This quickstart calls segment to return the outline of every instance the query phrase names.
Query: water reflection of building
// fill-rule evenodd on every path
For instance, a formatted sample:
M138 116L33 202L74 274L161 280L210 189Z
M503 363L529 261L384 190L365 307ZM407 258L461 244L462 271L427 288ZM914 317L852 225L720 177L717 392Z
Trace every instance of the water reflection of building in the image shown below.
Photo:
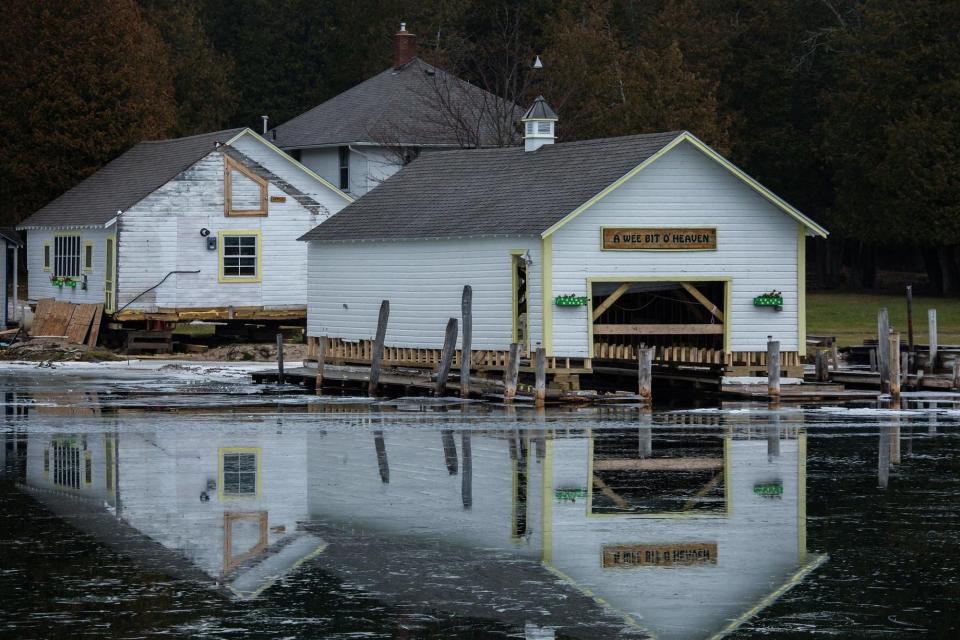
M630 625L663 638L708 638L734 628L786 590L823 559L806 553L805 506L805 435L774 426L749 438L720 430L658 432L647 428L544 437L542 432L488 433L387 432L370 435L331 433L310 437L310 520L332 527L324 533L335 549L336 530L369 537L369 545L359 545L355 552L393 543L393 557L383 559L408 582L437 581L436 575L457 570L445 558L480 549L496 557L540 561L561 583L589 596L599 607L592 615L615 613ZM380 594L403 590L389 574L357 571L349 560L320 560L335 570L352 571L355 581ZM491 586L476 576L460 575L480 591ZM423 568L397 560L398 553L421 559ZM550 625L550 617L528 613L540 625ZM447 547L443 554L427 554L433 544ZM406 589L405 598L419 597Z
M208 432L158 431L150 433L30 434L27 458L26 486L36 497L58 513L81 523L91 511L110 514L117 522L182 557L208 577L244 597L255 593L303 558L322 549L322 541L297 527L307 514L305 436L254 428L223 430L215 434Z

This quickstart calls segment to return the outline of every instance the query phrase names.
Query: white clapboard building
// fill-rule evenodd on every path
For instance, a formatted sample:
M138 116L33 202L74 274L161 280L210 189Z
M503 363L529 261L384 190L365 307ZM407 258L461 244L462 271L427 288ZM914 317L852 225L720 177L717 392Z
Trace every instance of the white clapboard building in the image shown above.
M361 196L380 184L423 151L452 148L493 147L514 144L516 124L522 112L515 105L422 60L417 54L416 36L402 25L394 37L394 60L390 67L347 90L272 129L269 139L327 180L353 195Z
M304 317L306 302L306 250L296 238L349 203L350 197L249 129L239 128L183 138L140 143L23 221L16 229L26 232L29 299L53 298L74 303L103 303L105 312L119 319L179 320L201 312L208 317Z
M461 290L471 284L473 301L472 349L501 354L517 341L528 351L541 344L552 368L563 364L589 372L593 359L634 359L639 345L656 346L659 360L725 365L727 370L759 364L769 336L779 341L785 368L796 367L804 350L805 239L828 233L686 130L554 144L557 116L541 96L524 116L524 147L447 151L424 154L385 183L302 236L309 244L308 335L357 342L373 337L382 299L392 304L385 345L412 350L436 350L442 347L447 319L461 316Z

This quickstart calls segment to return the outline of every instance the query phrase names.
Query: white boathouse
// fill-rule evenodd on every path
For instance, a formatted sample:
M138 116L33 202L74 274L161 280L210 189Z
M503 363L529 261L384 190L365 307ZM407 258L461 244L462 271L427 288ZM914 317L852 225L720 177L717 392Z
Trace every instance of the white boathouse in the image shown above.
M550 368L589 371L597 360L634 360L640 345L655 346L659 362L709 364L740 375L762 367L769 335L780 341L782 365L795 373L805 346L805 239L827 235L826 231L687 131L649 134L554 144L557 116L541 97L524 115L525 147L448 151L423 155L383 184L303 236L309 243L308 336L328 339L328 354L343 361L368 360L381 300L390 300L386 363L429 364L442 346L447 319L461 315L461 292L465 284L473 287L473 362L496 369L512 341L529 351L539 345L545 348Z

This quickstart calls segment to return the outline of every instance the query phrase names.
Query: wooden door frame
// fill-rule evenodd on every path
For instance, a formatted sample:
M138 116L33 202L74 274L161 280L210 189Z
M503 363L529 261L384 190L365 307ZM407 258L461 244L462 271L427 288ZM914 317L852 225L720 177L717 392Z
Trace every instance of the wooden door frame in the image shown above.
M518 322L519 300L517 294L518 281L517 274L517 268L518 262L523 261L523 257L529 249L513 249L509 251L510 258L511 280L511 342L519 342L519 327ZM531 328L530 315L531 309L530 286L530 272L529 265L526 265L526 300L527 304L526 333L521 349L523 353L529 353Z
M594 354L593 283L634 283L638 282L651 283L673 283L716 282L724 284L723 350L725 354L731 353L730 345L731 321L732 276L694 276L683 274L681 275L632 276L624 275L587 277L586 281L587 299L587 315L588 329L587 333L589 358L594 358Z

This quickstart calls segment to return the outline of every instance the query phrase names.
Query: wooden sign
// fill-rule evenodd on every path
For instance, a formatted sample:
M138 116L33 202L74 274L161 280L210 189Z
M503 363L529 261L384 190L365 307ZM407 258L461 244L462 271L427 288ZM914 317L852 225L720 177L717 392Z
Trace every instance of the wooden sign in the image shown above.
M602 250L715 250L717 246L717 233L715 228L641 228L619 227L603 227L602 232Z
M286 202L286 196L271 196L270 198L270 202L277 203L282 203Z
M684 565L717 564L717 543L685 543L683 544L634 545L603 545L602 550L602 568L649 566L673 566Z

